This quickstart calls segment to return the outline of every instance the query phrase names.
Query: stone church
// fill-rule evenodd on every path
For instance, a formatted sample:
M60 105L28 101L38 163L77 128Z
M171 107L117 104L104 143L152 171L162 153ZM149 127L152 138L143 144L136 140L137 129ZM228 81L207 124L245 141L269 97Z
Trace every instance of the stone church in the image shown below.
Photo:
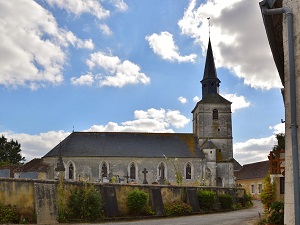
M192 111L193 119L193 133L151 133L129 132L73 132L43 157L43 162L49 165L47 175L48 179L57 179L57 172L62 168L66 180L86 180L100 182L110 182L131 183L200 185L211 186L231 187L235 185L234 175L232 133L231 102L219 95L219 87L221 82L217 76L211 44L209 39L204 73L202 81L202 98Z

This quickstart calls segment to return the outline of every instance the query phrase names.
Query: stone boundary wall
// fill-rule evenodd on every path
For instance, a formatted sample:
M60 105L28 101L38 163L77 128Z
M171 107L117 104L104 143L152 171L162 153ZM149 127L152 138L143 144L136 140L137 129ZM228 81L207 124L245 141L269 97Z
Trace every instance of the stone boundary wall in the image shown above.
M91 183L103 194L107 196L103 196L104 204L110 205L115 202L115 207L106 210L110 210L113 212L105 212L106 215L119 216L126 215L129 211L127 207L127 197L129 192L135 189L143 190L149 194L149 203L153 209L159 208L169 202L176 200L182 200L188 203L194 207L191 198L187 193L196 193L199 189L214 190L218 194L224 193L232 195L235 203L236 197L244 197L245 190L240 188L201 187L162 185L143 185L131 184ZM58 180L46 180L24 179L4 178L0 178L0 204L9 205L7 204L15 205L19 208L36 213L36 218L54 218L58 215L52 215L57 212L56 197L57 195L53 189L57 188ZM71 186L84 186L85 182L75 181L65 181L65 189L69 191ZM41 224L49 222L41 219L37 222ZM48 217L44 214L50 213ZM196 198L195 194L191 197ZM38 190L43 190L42 193Z

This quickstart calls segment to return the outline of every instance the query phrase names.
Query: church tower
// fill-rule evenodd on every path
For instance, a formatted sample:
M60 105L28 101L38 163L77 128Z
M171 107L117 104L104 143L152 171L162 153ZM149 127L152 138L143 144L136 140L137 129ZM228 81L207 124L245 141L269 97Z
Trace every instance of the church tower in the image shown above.
M233 155L232 132L231 105L232 103L219 95L219 88L221 81L218 79L216 71L211 43L209 38L204 73L201 81L202 87L202 98L196 105L192 112L193 114L193 133L197 136L199 144L204 154L207 155L212 166L211 170L216 170L211 172L215 176L212 180L212 185L225 186L230 186L234 184L233 175ZM210 154L214 155L213 158L208 155Z

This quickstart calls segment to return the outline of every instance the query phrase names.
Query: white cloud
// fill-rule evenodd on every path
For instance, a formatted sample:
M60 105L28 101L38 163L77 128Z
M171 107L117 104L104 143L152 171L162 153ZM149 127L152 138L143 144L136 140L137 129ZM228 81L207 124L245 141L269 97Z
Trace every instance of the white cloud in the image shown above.
M71 83L76 86L79 85L86 85L91 86L94 82L94 78L92 74L88 73L88 74L80 76L79 78L73 77L71 79Z
M201 99L197 96L196 96L193 98L193 102L197 102L196 103Z
M184 104L188 102L186 98L182 96L181 96L177 99L181 102L180 103Z
M111 1L113 4L118 10L123 12L127 10L128 9L128 5L122 0L111 0Z
M108 24L99 24L98 26L100 30L101 30L103 34L108 36L112 34L112 33L111 29L106 25Z
M95 69L95 67L102 69L104 73L99 73L96 77L100 86L105 86L122 87L129 84L137 84L141 83L146 85L150 83L150 78L145 74L140 71L141 70L139 66L127 60L122 62L117 56L108 55L102 52L97 52L90 55L90 58L86 62L90 69Z
M192 54L185 56L181 56L179 52L178 46L176 46L173 39L173 35L168 32L164 31L166 32L162 32L159 34L153 33L152 35L148 36L146 36L146 40L149 42L149 46L153 49L154 53L166 60L172 61L185 62L194 62L197 55L196 54Z
M0 132L9 140L13 139L18 141L21 145L21 154L25 157L26 161L29 161L34 158L38 158L42 157L53 148L61 141L67 137L70 133L69 132L59 131L50 131L45 133L41 133L36 135L32 135L23 133L15 133L11 132L7 131L9 132Z
M189 6L186 10L183 17L178 23L183 34L190 36L195 39L196 42L200 43L203 49L206 48L208 41L208 22L207 18L210 17L211 25L211 35L210 35L217 67L224 67L229 69L234 72L237 76L244 79L244 83L255 88L268 89L276 87L281 87L281 83L273 60L263 25L263 21L260 14L261 14L258 4L259 0L254 1L242 0L220 0L208 1L204 4L197 6L197 0L191 0Z
M104 131L125 132L174 132L170 127L172 126L176 128L181 128L187 125L190 120L183 115L177 110L172 111L174 110L156 109L152 108L145 111L143 110L136 110L134 113L135 120L122 122L120 125L114 122L110 122L106 125L94 125L86 131Z
M235 143L233 146L234 154L234 158L241 164L247 164L255 162L268 160L267 155L268 157L269 153L277 143L277 140L275 135L271 135L273 136L266 137L264 138L250 139L244 142ZM274 126L270 126L269 129L272 129L274 134L283 133L285 133L284 127L284 123L282 123Z
M93 45L92 40L83 40L79 39L70 31L59 28L55 19L51 13L43 8L34 1L20 0L16 1L0 1L0 20L6 22L0 23L0 37L1 41L0 46L0 84L13 87L22 86L27 86L32 89L36 89L47 84L59 85L63 80L62 70L67 58L65 51L69 45L79 48L85 48L92 49Z
M223 97L232 102L232 107L231 105L232 112L236 112L235 111L240 109L249 107L250 106L250 102L247 101L244 96L239 96L236 94L221 94Z
M109 17L110 13L110 12L102 7L99 1L95 0L78 0L74 1L64 0L46 0L47 3L52 6L56 6L67 11L68 13L72 13L79 16L80 15L86 13L86 14L90 14L97 17L99 19L103 19Z

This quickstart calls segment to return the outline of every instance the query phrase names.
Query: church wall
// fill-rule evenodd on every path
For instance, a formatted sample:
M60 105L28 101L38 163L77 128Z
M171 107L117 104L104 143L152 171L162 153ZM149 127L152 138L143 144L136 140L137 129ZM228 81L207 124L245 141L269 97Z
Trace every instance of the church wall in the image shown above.
M220 177L222 178L222 187L232 187L235 185L234 174L234 166L232 162L219 162L221 163L217 163L217 180L219 176Z
M68 167L72 161L74 168L74 174L75 180L79 180L102 181L100 172L102 163L106 162L108 166L108 170L110 174L110 177L117 176L126 182L126 178L127 172L130 173L130 165L134 162L136 169L136 180L133 181L140 184L144 181L144 175L141 171L145 168L148 170L147 179L148 183L157 182L159 178L159 165L164 162L165 170L165 181L176 185L176 172L180 172L183 177L182 182L184 184L196 184L200 182L202 178L202 159L196 158L180 158L176 159L156 158L129 158L113 157L109 158L103 157L72 157L74 158L63 157L63 161L66 169L65 174L68 179ZM56 174L55 169L57 161L57 158L43 158L44 162L50 164L49 174L48 175L49 179L56 179ZM192 175L190 180L185 178L185 170L187 163L190 163Z

